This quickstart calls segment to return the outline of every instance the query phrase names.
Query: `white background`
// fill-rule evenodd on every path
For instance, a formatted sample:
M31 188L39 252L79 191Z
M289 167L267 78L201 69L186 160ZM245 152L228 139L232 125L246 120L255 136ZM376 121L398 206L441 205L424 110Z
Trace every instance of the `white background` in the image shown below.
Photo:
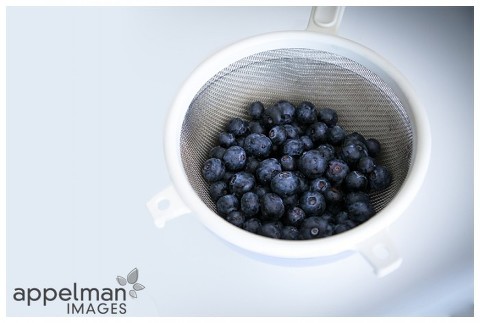
M7 315L21 316L66 315L66 304L54 302L45 307L38 304L29 307L12 299L14 288L70 287L76 282L86 287L116 287L116 275L126 276L135 266L139 271L139 282L146 286L136 300L128 300L128 314L140 316L421 316L473 315L473 8L407 8L347 7L338 33L376 51L400 70L411 83L428 114L432 132L431 164L423 188L403 216L391 227L390 232L404 260L402 266L389 276L379 279L360 255L356 254L331 262L292 263L282 264L250 257L228 246L209 232L191 214L170 222L162 231L156 228L145 206L147 200L170 183L163 156L163 124L168 109L182 83L196 66L218 50L243 38L272 31L305 29L310 12L310 7L152 8L9 8L7 14Z

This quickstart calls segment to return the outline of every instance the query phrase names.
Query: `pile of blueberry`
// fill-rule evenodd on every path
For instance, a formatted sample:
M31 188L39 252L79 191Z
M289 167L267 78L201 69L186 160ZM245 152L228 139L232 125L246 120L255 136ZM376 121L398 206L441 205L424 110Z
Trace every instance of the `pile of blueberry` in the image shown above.
M249 107L250 121L234 118L230 120L225 130L218 134L218 145L211 149L202 169L202 175L209 185L209 194L216 205L217 213L230 223L250 232L273 238L293 240L301 240L325 237L347 231L366 221L375 214L368 193L385 189L391 182L391 174L386 167L378 164L375 159L380 153L380 143L375 139L365 139L359 132L347 133L337 122L337 112L329 108L318 109L310 102L305 101L296 106L287 101L280 101L266 109L261 102L253 102Z

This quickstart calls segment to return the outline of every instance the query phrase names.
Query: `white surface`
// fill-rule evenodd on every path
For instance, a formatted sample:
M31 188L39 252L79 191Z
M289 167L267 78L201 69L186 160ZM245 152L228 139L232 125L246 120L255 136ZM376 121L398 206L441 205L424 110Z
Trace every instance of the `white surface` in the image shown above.
M429 116L432 133L432 158L425 182L416 199L389 231L403 259L401 268L379 280L358 253L328 260L294 263L254 258L227 245L208 231L191 215L170 221L162 231L156 228L145 206L147 200L170 183L162 150L163 122L167 111L182 83L196 66L218 50L243 38L271 31L305 29L309 18L310 7L264 8L7 8L7 315L65 315L64 305L30 306L11 300L15 287L71 286L73 281L102 286L135 267L139 268L140 281L146 288L135 302L129 302L128 315L195 316L278 316L472 315L473 305L473 10L445 8L401 8L349 7L345 11L338 34L371 48L396 66L411 83ZM185 21L202 22L190 27Z

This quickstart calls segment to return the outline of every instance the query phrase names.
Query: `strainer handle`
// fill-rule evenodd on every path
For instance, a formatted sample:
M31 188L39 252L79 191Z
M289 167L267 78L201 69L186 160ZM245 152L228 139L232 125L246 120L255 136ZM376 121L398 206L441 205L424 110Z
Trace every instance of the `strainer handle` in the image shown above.
M165 226L166 222L179 216L186 214L191 213L191 211L183 202L173 186L169 186L158 193L150 199L147 203L147 207L151 214L157 227L162 228Z
M345 8L346 7L340 6L319 6L312 8L310 17L309 22L307 27L307 31L312 31L324 33L336 34L338 28L341 22Z
M358 250L362 256L366 259L373 268L375 273L379 277L383 277L389 274L399 268L402 262L402 259L397 250L387 231L385 230L359 245Z

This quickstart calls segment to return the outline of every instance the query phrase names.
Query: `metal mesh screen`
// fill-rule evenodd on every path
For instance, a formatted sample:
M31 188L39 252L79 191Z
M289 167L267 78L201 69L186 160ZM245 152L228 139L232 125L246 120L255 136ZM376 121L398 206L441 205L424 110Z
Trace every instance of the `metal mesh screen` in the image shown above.
M297 49L280 49L261 52L242 59L221 70L205 84L195 96L185 116L181 132L181 153L184 169L191 185L198 195L209 208L215 211L215 206L208 195L208 187L201 175L201 169L210 149L215 145L218 132L223 131L230 118L237 117L248 119L248 106L255 101L261 101L266 107L280 100L287 100L296 105L305 100L314 103L318 108L329 107L337 110L339 123L348 132L358 131L367 138L377 138L382 145L382 152L378 162L388 167L392 174L392 183L387 190L371 195L372 203L377 212L386 206L399 190L410 168L412 156L413 130L404 107L391 88L375 74L356 62L333 53L309 49L299 48Z

